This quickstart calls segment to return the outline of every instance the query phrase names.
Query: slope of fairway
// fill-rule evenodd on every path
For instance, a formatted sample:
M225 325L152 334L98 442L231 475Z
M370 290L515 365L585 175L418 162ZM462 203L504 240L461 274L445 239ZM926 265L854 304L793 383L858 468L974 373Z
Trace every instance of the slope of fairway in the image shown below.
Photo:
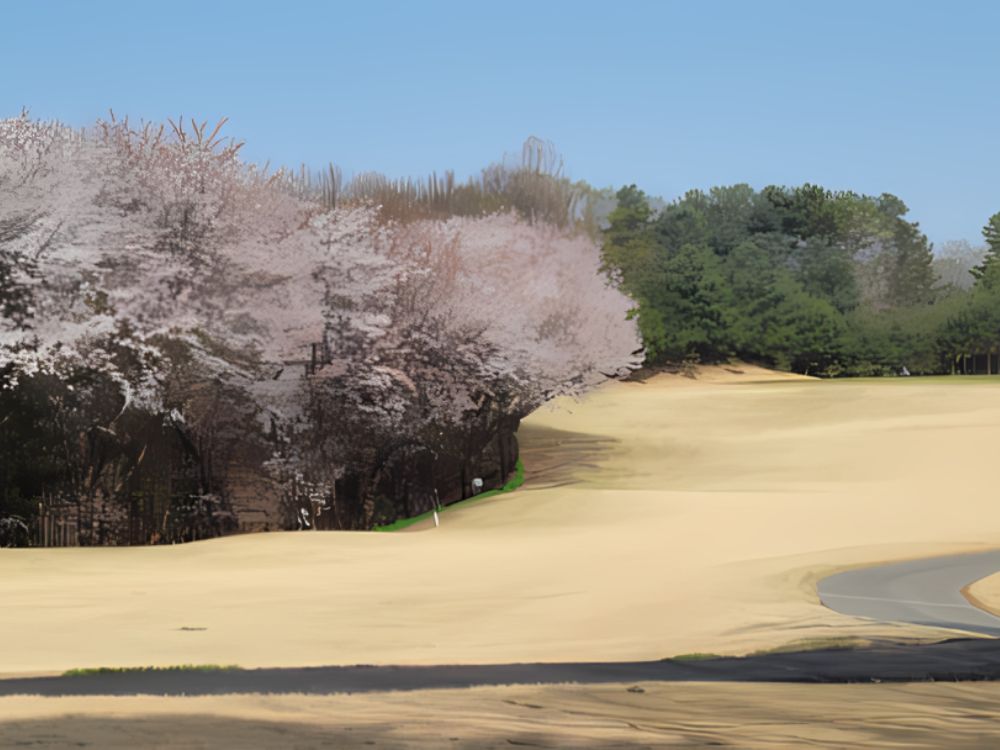
M698 381L664 374L642 383L610 383L583 402L543 409L525 422L522 434L527 481L523 489L445 513L440 529L424 525L401 533L279 533L234 537L182 546L145 548L0 550L0 672L57 671L72 667L211 663L249 666L374 663L432 663L652 659L691 652L741 653L815 638L928 635L925 629L869 623L834 613L819 605L813 584L818 576L853 565L1000 546L1000 505L994 495L993 457L1000 438L1000 380L981 378L828 382L785 378L759 383L760 372L732 373L717 368Z

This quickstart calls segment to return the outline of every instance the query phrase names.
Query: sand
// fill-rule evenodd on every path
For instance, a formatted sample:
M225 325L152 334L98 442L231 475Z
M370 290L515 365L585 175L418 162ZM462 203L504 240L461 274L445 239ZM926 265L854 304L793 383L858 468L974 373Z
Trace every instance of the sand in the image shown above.
M509 748L513 747L618 748L698 748L721 746L752 749L803 748L986 748L1000 746L1000 684L826 685L667 684L645 683L634 685L511 687L332 696L225 696L201 698L6 698L0 704L0 747L91 748L110 750L141 748L202 749L229 747L250 750L281 748Z
M1000 546L1000 510L992 468L1000 433L1000 378L906 379L831 382L779 377L748 368L715 368L696 380L663 374L641 383L611 383L583 401L544 409L524 422L523 441L528 480L523 490L444 513L440 529L424 526L405 533L302 532L249 535L168 548L0 550L0 673L53 672L75 667L207 663L261 666L373 663L411 664L653 659L693 652L737 654L795 643L846 637L941 637L941 631L866 622L834 613L819 605L813 584L819 576L851 566Z

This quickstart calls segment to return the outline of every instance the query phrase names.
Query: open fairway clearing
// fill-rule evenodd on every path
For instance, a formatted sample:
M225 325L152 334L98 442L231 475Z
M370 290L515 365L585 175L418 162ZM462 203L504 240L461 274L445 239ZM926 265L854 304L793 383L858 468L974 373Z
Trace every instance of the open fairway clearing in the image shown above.
M834 613L820 605L814 587L818 577L851 566L1000 547L1000 504L995 500L994 453L1000 438L1000 379L982 378L816 381L783 377L760 383L768 373L741 367L709 369L699 381L665 374L640 383L610 383L580 403L564 402L530 416L521 431L527 483L518 491L445 512L440 529L424 525L399 533L298 532L249 535L169 547L0 550L0 673L53 672L80 667L221 663L247 667L369 663L392 664L488 663L657 659L692 652L735 654L806 641L846 637L940 637L945 631L870 622Z

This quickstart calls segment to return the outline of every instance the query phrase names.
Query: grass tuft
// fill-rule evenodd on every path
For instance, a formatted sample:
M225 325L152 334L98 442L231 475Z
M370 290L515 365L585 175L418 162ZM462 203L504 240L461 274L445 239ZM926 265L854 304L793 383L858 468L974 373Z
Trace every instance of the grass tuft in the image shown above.
M184 665L160 666L79 668L65 671L62 676L67 677L74 677L98 675L159 672L201 672L238 671L244 669L237 665L192 664Z
M714 653L692 652L671 657L666 661L685 662L690 662L710 660L725 658L721 655Z
M799 640L777 647L752 652L749 656L761 656L765 655L826 650L852 650L871 646L872 642L863 638L851 637L830 637L826 638L816 638Z

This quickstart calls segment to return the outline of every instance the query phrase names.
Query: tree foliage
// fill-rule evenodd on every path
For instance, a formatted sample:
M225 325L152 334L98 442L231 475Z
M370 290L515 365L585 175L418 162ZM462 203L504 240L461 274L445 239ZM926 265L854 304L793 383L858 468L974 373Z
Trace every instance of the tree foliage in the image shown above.
M518 198L464 213L445 201L435 211L389 212L359 189L331 203L298 176L282 171L270 174L240 160L240 145L200 122L134 126L114 117L83 133L22 117L0 122L0 441L2 448L0 518L22 518L40 503L71 514L81 543L130 543L187 539L233 531L242 523L233 490L248 474L285 499L279 527L311 526L322 511L333 526L360 528L432 507L440 496L467 492L468 482L497 456L500 476L513 469L511 437L519 419L551 397L576 394L637 367L640 345L626 299L599 274L599 247L569 216L572 190L533 153L523 169L493 176L508 182L489 194ZM24 441L35 422L37 441Z
M869 311L874 315L931 306L939 296L931 246L916 224L906 220L907 207L893 195L870 197L848 192L832 192L811 184L795 188L769 187L757 192L745 184L691 192L654 213L646 196L633 185L621 190L604 232L603 254L605 270L635 302L635 310L651 362L692 358L718 360L735 355L802 372L838 373L864 367L852 345L864 336L854 329L871 318L858 312Z

